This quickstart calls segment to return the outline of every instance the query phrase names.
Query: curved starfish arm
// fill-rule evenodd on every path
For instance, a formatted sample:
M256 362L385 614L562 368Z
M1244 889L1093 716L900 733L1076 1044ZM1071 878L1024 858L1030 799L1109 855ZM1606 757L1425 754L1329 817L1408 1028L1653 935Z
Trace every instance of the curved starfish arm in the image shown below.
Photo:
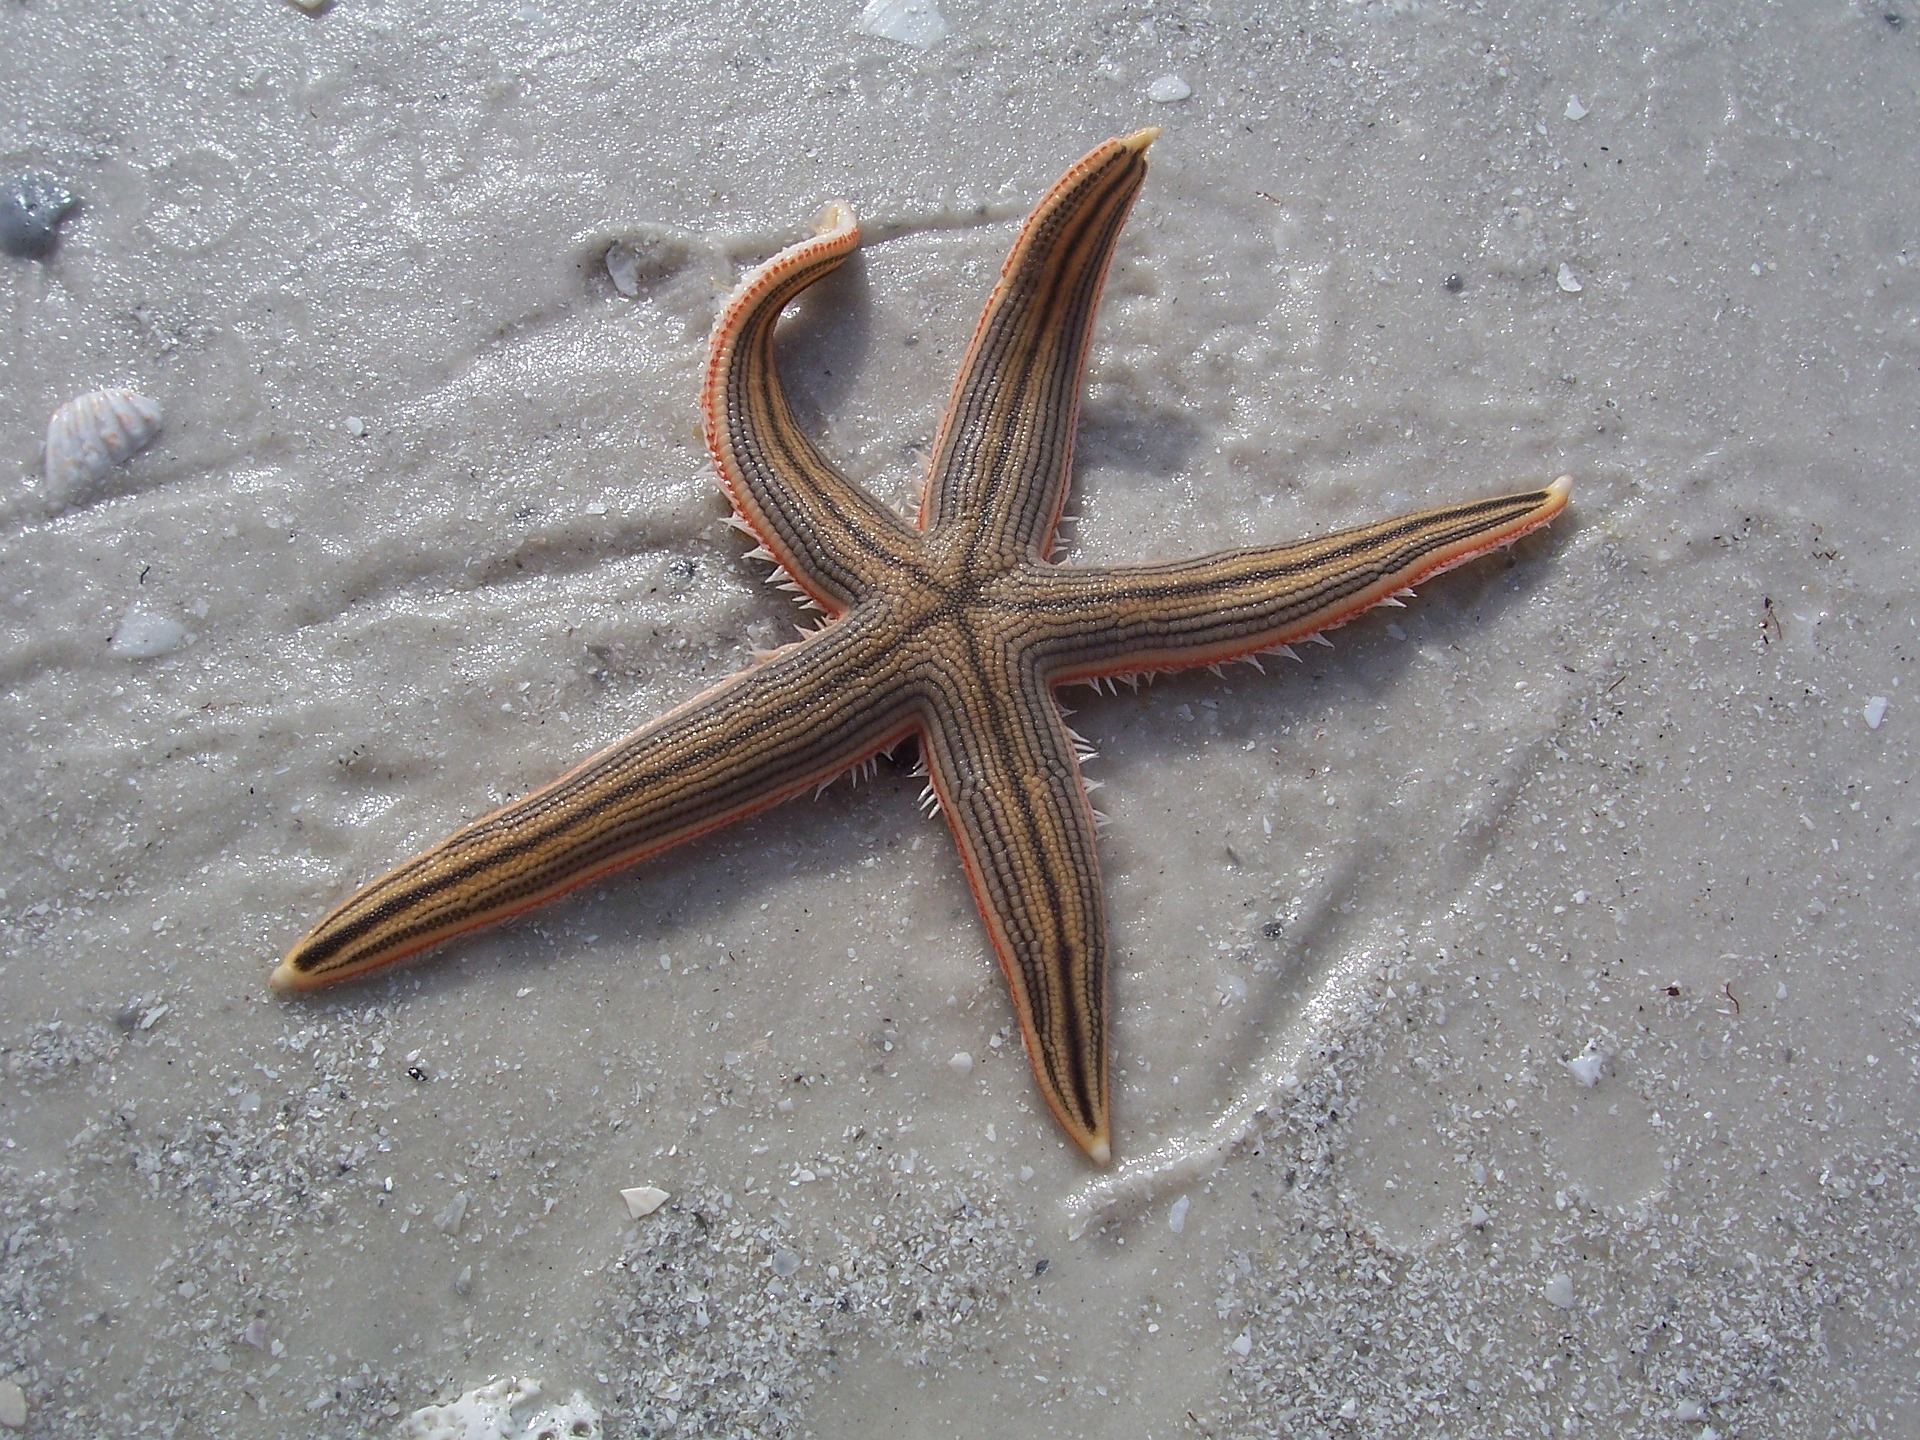
M551 784L471 824L362 889L328 914L288 952L270 979L279 992L310 989L393 963L462 933L488 926L649 856L826 781L917 728L917 713L903 684L889 681L884 666L890 646L878 616L858 609L842 621L730 678L593 757Z
M724 305L711 336L702 400L706 443L734 508L775 560L814 601L833 614L841 613L869 592L877 562L897 567L918 554L919 539L906 522L840 473L797 425L774 362L774 333L782 309L804 290L837 268L860 243L853 211L837 201L823 212L813 237L786 248L745 277Z
M1070 168L1023 223L962 364L935 447L921 510L921 525L932 532L959 526L979 552L1015 560L1048 552L1067 492L1081 383L1091 326L1117 238L1146 174L1145 151L1159 131L1150 129L1100 145Z
M1105 567L1026 567L1014 582L1047 638L1039 642L1050 683L1214 663L1286 645L1337 626L1423 581L1546 525L1566 506L1572 478L1564 476L1540 490L1436 508L1294 544L1238 550L1162 565Z
M1026 1048L1043 1097L1062 1127L1099 1164L1112 1156L1108 1068L1105 926L1092 816L1070 736L1038 676L1025 672L1017 695L975 673L955 677L964 690L947 705L935 704L923 742L929 778L957 841L967 876L1007 980Z

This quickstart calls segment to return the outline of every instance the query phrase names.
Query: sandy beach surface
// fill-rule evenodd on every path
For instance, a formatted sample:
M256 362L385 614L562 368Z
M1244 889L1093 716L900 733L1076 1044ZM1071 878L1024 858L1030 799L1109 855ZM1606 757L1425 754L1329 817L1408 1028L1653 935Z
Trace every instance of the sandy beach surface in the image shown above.
M1914 484L1920 465L1920 10L1895 4L1567 7L1393 3L685 3L20 0L0 15L0 190L39 175L78 197L50 256L0 262L0 1424L36 1437L379 1437L497 1376L536 1380L604 1436L1807 1437L1920 1434L1920 1010ZM805 425L855 480L911 510L958 358L1022 214L1092 144L1154 123L1164 128L1105 293L1081 420L1068 559L1153 560L1316 533L1418 506L1576 479L1562 521L1281 663L1060 697L1095 747L1115 1000L1116 1164L1095 1170L1046 1114L951 840L904 762L764 814L389 975L301 999L265 983L291 940L354 886L740 667L803 619L731 529L697 428L700 370L718 299L836 197L860 213L868 246L789 316L780 360ZM49 477L40 447L57 406L117 386L158 403L158 438L99 477ZM669 1199L635 1219L620 1192L649 1185Z

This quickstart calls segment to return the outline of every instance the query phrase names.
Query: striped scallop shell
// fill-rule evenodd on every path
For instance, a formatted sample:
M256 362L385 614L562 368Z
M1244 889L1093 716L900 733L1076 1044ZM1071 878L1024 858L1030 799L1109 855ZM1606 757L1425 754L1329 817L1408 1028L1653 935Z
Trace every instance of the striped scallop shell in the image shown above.
M107 389L83 395L56 409L49 423L45 446L45 476L50 493L64 499L75 498L75 492L100 479L151 441L159 432L164 420L157 403L129 389Z

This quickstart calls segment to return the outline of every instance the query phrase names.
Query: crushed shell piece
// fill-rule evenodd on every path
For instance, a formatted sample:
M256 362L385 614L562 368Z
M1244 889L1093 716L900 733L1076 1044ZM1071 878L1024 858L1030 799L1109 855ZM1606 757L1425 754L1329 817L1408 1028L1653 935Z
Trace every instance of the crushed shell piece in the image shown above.
M1170 1209L1168 1221L1170 1230L1177 1234L1183 1232L1191 1201L1187 1195L1181 1195L1173 1203Z
M652 1186L640 1186L621 1190L620 1194L627 1207L631 1218L638 1219L654 1213L670 1198L668 1192Z
M541 1382L530 1379L504 1379L491 1382L444 1405L432 1405L416 1411L399 1425L398 1440L533 1440L537 1437L566 1437L570 1440L601 1440L601 1415L582 1393L576 1390L567 1401L544 1401Z
M928 48L948 36L950 28L933 0L869 0L859 17L858 27L870 35L920 48Z
M145 611L136 606L128 606L109 642L110 653L120 658L145 659L168 654L192 640L191 634L177 621Z

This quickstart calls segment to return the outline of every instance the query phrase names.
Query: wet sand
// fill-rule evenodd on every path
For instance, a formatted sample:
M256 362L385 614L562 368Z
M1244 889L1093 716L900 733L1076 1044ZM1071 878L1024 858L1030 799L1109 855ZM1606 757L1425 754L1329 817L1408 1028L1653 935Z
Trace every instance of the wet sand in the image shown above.
M1913 1409L1920 1018L1911 703L1920 279L1912 216L1920 27L1875 10L1792 5L1761 22L1686 6L1577 15L1380 5L1079 7L942 2L949 35L923 47L863 32L856 3L671 8L471 3L100 7L40 0L7 17L5 174L51 173L82 195L52 259L1 265L0 431L17 476L0 496L0 815L0 1380L19 1386L30 1435L362 1436L501 1375L588 1397L611 1435L1891 1435ZM768 813L385 978L294 1001L265 988L285 945L348 889L735 669L803 619L744 556L700 444L695 396L716 299L834 197L853 203L870 245L790 317L781 362L807 426L857 481L910 508L955 365L1021 214L1093 142L1152 123L1165 127L1105 295L1082 420L1069 559L1168 559L1575 476L1574 508L1550 530L1342 630L1299 662L1061 697L1095 747L1116 1004L1117 1166L1093 1171L1045 1114L953 847L904 764ZM49 495L38 447L56 405L119 384L162 404L163 435L84 495ZM178 627L171 650L126 645L145 615ZM603 261L616 241L645 258L622 294ZM672 1198L635 1221L619 1191L645 1184Z

